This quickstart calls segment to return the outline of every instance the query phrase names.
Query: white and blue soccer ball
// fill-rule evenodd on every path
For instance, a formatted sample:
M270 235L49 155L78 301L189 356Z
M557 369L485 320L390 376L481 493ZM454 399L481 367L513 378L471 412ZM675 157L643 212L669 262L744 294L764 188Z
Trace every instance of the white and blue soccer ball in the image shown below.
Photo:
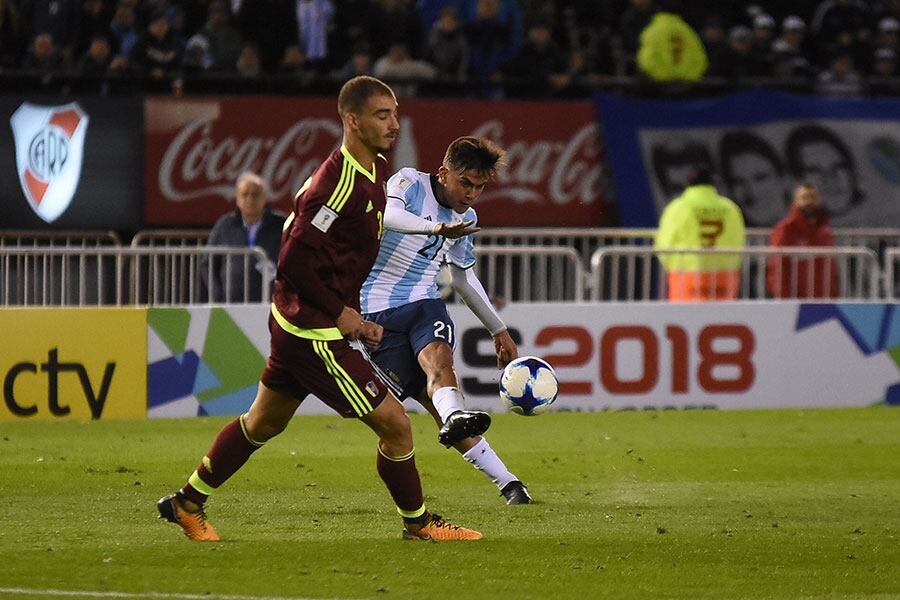
M531 356L525 356L512 361L507 365L502 374L499 385L501 398L507 406L510 411L523 416L534 416L547 411L556 399L559 391L559 382L552 367L542 359Z

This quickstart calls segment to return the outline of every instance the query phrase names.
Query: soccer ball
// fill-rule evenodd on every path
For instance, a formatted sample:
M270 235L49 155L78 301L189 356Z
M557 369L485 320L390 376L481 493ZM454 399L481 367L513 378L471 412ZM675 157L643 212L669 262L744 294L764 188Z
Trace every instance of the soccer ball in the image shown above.
M534 416L547 411L556 399L559 391L559 382L552 367L542 359L531 356L525 356L510 362L503 371L499 384L500 396L510 411L523 416Z

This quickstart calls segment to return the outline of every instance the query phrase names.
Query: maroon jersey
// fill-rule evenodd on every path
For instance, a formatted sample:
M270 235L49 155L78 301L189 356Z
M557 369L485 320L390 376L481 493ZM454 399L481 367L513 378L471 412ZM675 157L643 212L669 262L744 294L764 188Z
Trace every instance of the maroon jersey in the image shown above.
M301 337L336 339L335 319L345 305L359 310L360 289L373 265L378 253L385 205L386 160L380 154L369 170L362 167L342 145L330 155L314 173L308 186L300 192L294 210L283 234L273 297L275 318L283 328Z

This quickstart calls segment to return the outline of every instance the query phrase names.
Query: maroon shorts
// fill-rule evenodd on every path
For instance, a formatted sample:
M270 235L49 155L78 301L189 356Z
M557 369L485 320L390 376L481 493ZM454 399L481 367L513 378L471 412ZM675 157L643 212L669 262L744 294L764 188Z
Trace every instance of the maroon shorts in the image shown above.
M343 417L361 417L375 409L389 392L364 356L350 345L346 339L326 341L301 338L285 331L270 314L269 327L271 335L270 353L261 381L267 388L290 395L302 401L308 394L313 394Z

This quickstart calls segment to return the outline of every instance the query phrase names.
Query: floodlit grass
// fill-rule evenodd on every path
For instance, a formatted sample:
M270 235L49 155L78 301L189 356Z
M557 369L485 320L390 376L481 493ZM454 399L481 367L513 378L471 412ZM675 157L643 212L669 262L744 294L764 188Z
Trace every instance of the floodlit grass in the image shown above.
M0 588L53 590L333 598L776 598L883 599L900 597L900 410L874 408L853 410L555 413L535 418L497 415L487 438L528 486L538 503L508 508L482 475L436 442L436 429L424 415L413 416L418 460L429 507L455 522L483 530L485 540L465 543L415 543L399 540L400 522L375 471L375 437L361 424L332 417L301 417L253 458L210 502L209 513L224 541L217 544L190 543L175 526L156 519L155 500L180 486L226 420L208 419L73 423L1 423L0 431Z

